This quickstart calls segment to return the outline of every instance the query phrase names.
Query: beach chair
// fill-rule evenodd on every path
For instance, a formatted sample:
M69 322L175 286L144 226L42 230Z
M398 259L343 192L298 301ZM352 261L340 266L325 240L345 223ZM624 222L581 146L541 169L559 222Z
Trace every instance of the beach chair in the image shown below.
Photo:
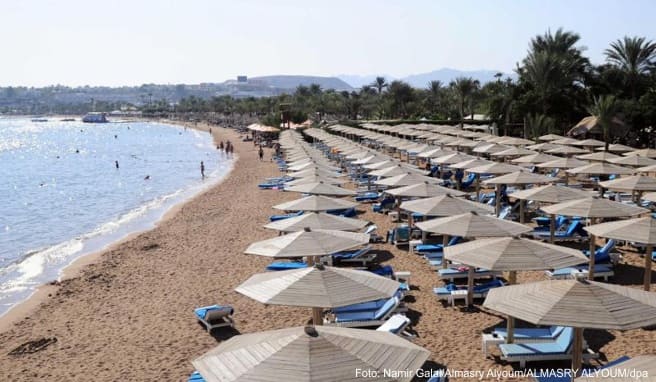
M267 265L266 270L273 271L279 271L297 269L307 268L308 264L302 261L277 261L271 263Z
M273 215L268 218L272 222L282 220L289 218L300 216L305 212L303 211L300 211L296 212L287 214L283 214Z
M211 306L202 307L194 309L194 314L198 320L205 326L208 332L215 328L230 326L230 327L234 327L234 321L233 317L234 309L230 306L211 305Z
M198 371L194 371L189 377L187 380L187 382L206 382L206 380L202 377Z
M381 194L377 192L365 192L361 194L356 196L355 199L356 202L374 202L379 200L381 196Z
M433 288L433 292L438 298L438 300L453 300L453 291L466 291L468 287L464 286L458 286L452 283L450 283L443 287L437 287ZM491 289L504 286L504 284L501 280L495 279L488 282L474 286L473 290L474 294L474 298L484 298Z
M372 311L376 311L382 307L392 299L396 298L400 301L404 298L404 291L401 287L395 294L395 295L387 299L382 299L366 302L344 306L331 309L332 313L336 314L345 313L359 312ZM394 309L398 312L402 312L407 311L407 308L400 302L396 309Z
M400 299L393 297L386 302L385 304L375 311L349 312L334 314L334 321L326 320L323 322L327 325L345 327L369 327L382 325L395 311L398 307L400 303Z
M378 213L383 213L393 208L394 207L395 199L392 197L385 197L383 200L378 203L373 204L372 207L372 211Z
M603 247L596 250L595 253L595 264L616 264L619 260L619 254L612 254L611 252L614 248L617 242L613 239L609 239ZM583 254L590 258L590 250L582 250Z
M571 376L565 375L560 376L556 373L542 373L545 375L537 375L533 378L535 382L571 382ZM623 356L600 367L583 367L583 375L593 375L592 373L598 370L602 370L614 366L616 366L631 359L631 358L627 356Z
M411 231L410 227L406 224L402 224L393 229L388 232L388 236L389 240L388 241L395 245L404 243L408 243L410 240Z
M414 252L423 255L429 255L436 252L443 252L443 244L419 244L414 247ZM450 239L446 246L450 246L455 245L462 241L462 237L455 236Z
M545 271L545 275L550 279L562 279L583 278L587 277L589 269L588 265L582 265L575 267L567 267L558 269L551 271L549 270ZM614 270L607 265L599 264L595 264L594 270L594 274L595 278L603 278L606 282L609 277L614 277Z
M515 343L528 343L547 342L554 341L561 333L566 328L563 326L549 326L551 327L537 328L515 328L513 337ZM490 345L495 345L507 342L506 341L507 335L507 327L497 327L490 333L482 333L482 350L485 357L487 358L488 354L488 349Z
M471 186L474 182L476 178L476 174L472 173L471 173L462 181L461 186L462 189L465 189Z
M386 332L398 335L402 335L408 337L415 337L405 330L411 323L411 320L403 314L394 314L383 324L375 330L378 331Z
M377 229L378 231L378 229L377 225L373 224L369 226L368 226L364 233L369 235L370 239L370 243L376 243L383 242L384 238L378 234Z
M438 277L443 280L447 280L453 283L455 279L466 279L468 276L468 270L465 266L460 268L456 268L438 269ZM474 277L477 279L479 278L490 277L495 278L501 274L502 272L492 271L485 269L477 268L474 273Z
M583 224L578 220L573 220L569 225L566 231L562 232L554 232L554 240L557 241L580 240L587 236L587 232L583 230ZM533 239L549 240L550 236L550 231L533 231Z
M345 251L336 253L331 255L329 258L330 265L336 261L340 263L360 263L364 267L375 260L378 254L373 253L369 253L373 247L367 245L366 247L353 251Z

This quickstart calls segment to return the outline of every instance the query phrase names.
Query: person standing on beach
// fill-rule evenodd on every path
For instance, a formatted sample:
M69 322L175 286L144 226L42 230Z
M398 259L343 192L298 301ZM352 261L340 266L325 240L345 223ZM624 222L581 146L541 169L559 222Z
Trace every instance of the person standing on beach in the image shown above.
M224 149L224 145L223 141L220 141L219 147L222 152Z
M259 147L259 151L258 153L260 162L261 161L263 160L264 152L261 144Z
M201 175L204 180L205 177L205 168L204 163L205 162L201 161L200 166Z

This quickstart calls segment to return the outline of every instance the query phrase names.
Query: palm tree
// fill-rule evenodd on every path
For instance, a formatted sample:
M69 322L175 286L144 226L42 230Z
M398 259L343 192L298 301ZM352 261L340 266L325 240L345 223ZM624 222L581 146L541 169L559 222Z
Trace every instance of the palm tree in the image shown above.
M636 99L636 86L641 76L647 74L656 59L656 44L652 41L648 41L643 37L631 37L625 36L623 40L618 39L617 41L611 43L609 48L604 51L607 61L618 69L625 75L630 88L632 98Z
M478 80L474 80L473 78L469 77L459 77L455 79L457 80L451 82L450 85L456 93L458 98L460 117L461 121L460 126L462 128L464 123L465 109L465 105L467 101L476 90L478 90L480 84Z
M371 85L372 86L377 89L379 95L380 94L381 94L383 89L388 87L388 83L386 81L385 77L379 76L378 76Z
M533 138L537 143L539 136L546 132L550 131L554 124L553 119L542 114L528 114L525 119L525 124L528 130L530 131Z
M438 80L433 80L428 83L428 90L431 110L431 114L434 116L436 115L440 105L440 101L442 89L442 82Z
M613 120L618 110L616 99L613 95L602 95L594 98L594 104L587 109L589 113L597 118L597 123L601 126L603 134L603 139L605 143L605 151L608 151L609 145L609 134L613 124Z

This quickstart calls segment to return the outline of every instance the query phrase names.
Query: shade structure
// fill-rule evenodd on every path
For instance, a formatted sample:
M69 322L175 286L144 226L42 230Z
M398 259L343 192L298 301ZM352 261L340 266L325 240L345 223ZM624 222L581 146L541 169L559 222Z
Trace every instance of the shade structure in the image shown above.
M517 171L509 174L499 176L483 181L484 184L491 184L495 185L500 184L509 184L513 185L528 184L540 184L549 183L557 181L557 179L552 177L521 171Z
M531 188L532 189L520 190L507 195L508 197L523 200L532 200L540 202L555 203L591 197L593 195L585 191L563 186L549 185L544 186Z
M578 216L588 218L606 218L632 216L638 215L649 212L649 210L605 199L595 198L586 198L582 199L572 200L548 206L542 207L541 210L549 214L569 216Z
M623 153L628 152L636 150L635 149L629 146L624 145L620 144L610 144L608 148L608 151L612 152ZM600 147L595 150L599 151L604 151L606 147Z
M234 381L249 382L273 382L288 381L311 382L348 381L361 381L362 377L356 374L356 370L374 370L378 376L366 379L376 381L390 381L389 377L384 376L384 370L407 370L411 371L407 377L401 376L397 381L410 381L429 356L430 352L397 335L387 332L323 326L319 327L296 327L235 336L194 360L192 364L207 382L230 382Z
M417 157L424 158L436 158L447 155L453 153L453 151L449 150L439 149L441 148L437 148L430 150L417 154Z
M297 171L304 170L304 169L317 167L325 171L340 171L341 169L337 167L331 165L325 162L313 161L309 161L307 162L293 165L288 167L287 170L292 172Z
M323 256L350 249L369 243L369 234L348 232L333 230L314 230L307 228L304 230L277 237L256 242L251 244L245 251L246 254L258 255L267 257L280 258L292 258L310 256Z
M400 208L405 210L422 214L428 216L448 216L460 214L471 211L473 211L484 214L489 213L493 213L493 209L486 205L465 200L449 195L443 195L434 197L401 202Z
M405 165L398 164L392 166L379 169L367 173L372 176L385 177L392 177L406 174L410 173L414 173L420 175L426 175L427 173L426 171L415 168L410 167Z
M599 140L593 139L584 139L572 144L572 145L586 147L601 147L605 146L605 142Z
M322 182L322 183L334 185L343 184L347 182L344 180L316 175L310 175L310 176L299 178L285 183L285 187L287 187L305 184Z
M587 154L577 155L576 158L584 160L593 161L605 161L609 162L613 159L621 158L620 156L604 151L598 151L596 152Z
M284 219L272 222L263 226L266 228L276 230L283 232L294 232L302 230L307 227L311 229L321 229L347 231L356 231L362 229L369 223L365 220L349 218L326 213L308 213L296 217Z
M391 195L402 197L412 197L425 198L443 195L462 196L467 195L467 193L433 184L426 182L385 190L384 192Z
M627 156L619 157L614 159L608 160L608 162L619 165L624 165L638 167L642 167L647 166L656 165L656 159L646 157L637 155L633 155L631 156Z
M494 162L494 163L486 165L466 169L466 172L480 174L495 174L493 175L501 174L505 174L524 170L521 167L513 165L501 163Z
M335 171L330 170L326 170L320 167L311 167L300 171L290 172L285 175L294 178L302 178L310 176L328 177L328 178L344 176L344 174L339 173Z
M653 202L656 202L656 192L652 192L643 195L643 199L646 200Z
M551 155L543 153L537 153L533 154L524 156L511 160L511 163L520 164L535 164L542 163L559 159L558 157Z
M565 169L578 167L583 166L589 164L588 162L574 158L569 157L567 158L563 158L552 161L536 164L536 167L543 168L561 168Z
M489 144L479 146L473 149L472 151L476 153L487 154L489 154L507 150L509 146L497 144L495 143L489 143L488 141Z
M637 168L636 171L636 172L645 173L650 173L655 172L656 174L656 165L649 165L651 166L646 166Z
M484 303L484 307L512 316L537 325L558 325L583 328L627 330L656 324L656 294L628 287L587 280L551 280L491 289Z
M540 143L527 146L525 148L532 150L538 151L539 152L543 152L551 149L558 148L561 146L559 145L546 142L542 142L544 143Z
M575 379L574 382L632 382L653 380L656 373L656 355L642 355L633 357L628 360L604 368L604 373L587 373L582 376Z
M565 145L574 145L578 143L580 141L578 140L573 138L565 137L564 138L556 139L557 140L553 140L550 142L554 144Z
M465 169L486 165L491 164L494 162L488 160L477 158L473 159L466 160L462 162L456 163L449 166L450 167L454 169Z
M643 286L644 290L650 290L651 280L651 272L652 264L651 255L653 247L656 243L656 220L651 217L644 217L644 218L616 221L589 226L585 228L588 232L594 235L604 237L620 240L624 240L646 244L645 267L643 281Z
M538 137L538 140L543 141L551 141L561 139L566 137L563 137L563 136L555 134L548 134Z
M455 153L449 154L444 156L432 159L430 163L437 164L442 164L446 165L458 163L470 159L474 159L474 157L470 155L462 153Z
M325 308L333 308L392 297L398 290L400 283L391 279L366 271L324 266L319 263L314 266L300 269L274 272L267 272L254 275L237 287L236 291L264 304Z
M441 179L425 176L411 172L408 173L387 178L380 180L375 181L374 184L380 185L393 186L403 186L428 182L432 184L438 184L443 183Z
M318 182L303 184L284 188L285 191L293 192L297 192L310 194L317 195L324 195L343 196L356 195L356 192L351 190L336 186L321 181Z
M609 181L599 182L602 187L612 190L625 191L656 191L656 178L651 177L642 175L635 175L633 176L623 177Z
M487 215L483 215L473 212L467 212L438 219L433 219L415 224L423 231L453 236L468 237L488 237L515 236L532 231L532 228L525 225Z
M384 160L379 162L369 163L361 166L365 169L368 170L374 170L381 169L386 167L390 167L398 163L394 160L389 159L391 160Z
M317 212L322 211L335 210L352 208L358 205L358 203L340 199L331 198L319 195L312 195L303 198L290 201L273 206L274 209L289 211L313 211Z
M527 139L514 137L508 137L499 140L495 143L499 143L501 144L517 146L520 145L529 145L534 143L536 142Z
M517 147L512 147L512 148L494 153L491 153L490 156L495 157L521 156L526 155L532 155L537 153L535 151Z
M373 155L366 157L353 161L352 164L357 165L362 165L372 163L376 163L390 159L391 158L387 156L377 155Z
M624 155L629 156L636 155L651 158L656 158L656 149L651 148L648 148L644 149L636 150L624 153Z
M483 307L512 316L537 325L556 325L574 327L574 336L572 350L572 369L579 370L582 362L583 328L628 330L656 324L656 293L647 292L628 287L585 280L551 280L496 288L489 291Z
M448 246L444 250L445 257L450 260L471 266L497 271L521 271L555 269L572 266L587 262L588 258L578 250L557 245L548 244L533 240L515 237L496 237L475 240L452 246Z
M280 130L278 128L261 124L257 123L254 123L246 127L248 130L260 132L279 132Z
M576 147L571 146L561 145L561 146L544 151L545 153L554 154L560 154L567 155L580 154L587 153L588 151L584 149Z
M613 174L618 175L623 175L632 174L636 171L629 168L602 162L596 162L587 165L566 170L570 174L578 174L601 175L609 175Z

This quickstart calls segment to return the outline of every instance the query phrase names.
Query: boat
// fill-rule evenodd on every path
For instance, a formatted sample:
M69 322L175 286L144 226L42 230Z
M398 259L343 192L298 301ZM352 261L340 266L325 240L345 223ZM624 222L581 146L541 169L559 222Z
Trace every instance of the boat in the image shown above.
M105 123L109 122L106 117L106 113L91 112L91 113L86 114L82 119L83 122L88 123Z
M70 122L75 121L75 118L64 118L59 121L66 122Z
M32 117L31 122L48 122L48 119L44 118L33 118Z

